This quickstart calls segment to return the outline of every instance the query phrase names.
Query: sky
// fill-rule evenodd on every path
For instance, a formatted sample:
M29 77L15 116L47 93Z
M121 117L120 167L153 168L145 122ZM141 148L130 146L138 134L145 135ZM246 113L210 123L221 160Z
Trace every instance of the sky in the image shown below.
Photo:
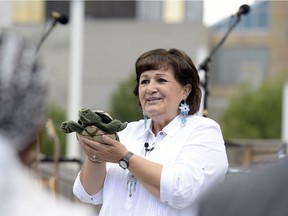
M206 25L209 26L224 18L234 14L237 13L241 5L246 4L250 6L256 0L204 0L204 15L203 20Z

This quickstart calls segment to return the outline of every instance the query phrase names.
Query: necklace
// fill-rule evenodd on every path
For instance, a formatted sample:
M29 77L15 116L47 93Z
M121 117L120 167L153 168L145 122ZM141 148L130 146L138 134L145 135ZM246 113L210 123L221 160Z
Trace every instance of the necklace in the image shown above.
M132 196L136 190L137 180L131 172L128 173L128 174L126 186L128 188L126 188L128 192L128 196L131 197L132 197ZM145 151L145 155L143 156L145 156L149 153L154 149L154 143L153 143L151 148L149 148L149 144L150 143L146 142L144 144Z
M128 196L131 197L132 197L133 193L137 190L136 189L137 180L131 172L128 173L127 184Z
M131 197L132 197L136 190L137 180L134 175L130 172L129 171L127 178L126 188L128 192L128 196ZM155 146L155 140L154 138L150 148L150 145L148 141L152 141L151 137L151 133L149 133L146 140L147 140L144 144L144 157L149 153L154 150Z

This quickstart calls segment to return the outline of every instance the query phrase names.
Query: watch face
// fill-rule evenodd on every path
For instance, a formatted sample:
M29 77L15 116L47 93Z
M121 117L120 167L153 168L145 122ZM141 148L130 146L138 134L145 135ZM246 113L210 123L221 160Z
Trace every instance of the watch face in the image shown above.
M120 168L121 167L124 169L128 168L127 167L127 162L123 160L119 161Z

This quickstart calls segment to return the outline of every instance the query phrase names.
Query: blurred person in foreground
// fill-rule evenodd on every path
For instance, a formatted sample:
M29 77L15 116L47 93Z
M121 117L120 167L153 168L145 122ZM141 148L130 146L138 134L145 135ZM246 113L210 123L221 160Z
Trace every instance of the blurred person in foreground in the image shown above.
M81 201L97 205L102 204L100 216L144 215L151 216L157 215L166 216L192 216L195 208L198 195L213 181L223 179L227 170L228 163L222 134L219 125L214 121L196 114L200 105L201 95L198 72L189 56L179 49L155 49L142 54L136 62L136 85L133 93L138 97L144 119L129 123L124 130L119 132L119 142L103 134L103 143L95 142L80 136L79 142L87 157L81 170L74 184L74 193Z
M233 174L218 186L208 191L201 199L199 206L199 216L288 216L288 185L287 187L288 179L288 161L286 156L278 161L263 165L254 169L249 174Z
M44 110L46 94L46 86L44 69L41 63L36 59L36 48L25 41L23 37L14 30L10 29L2 29L0 37L0 150L0 165L2 174L0 180L0 211L2 216L17 216L21 215L28 216L52 216L91 215L91 210L71 203L63 198L53 196L46 191L39 189L29 166L36 162L37 158L35 147L37 140L37 135Z

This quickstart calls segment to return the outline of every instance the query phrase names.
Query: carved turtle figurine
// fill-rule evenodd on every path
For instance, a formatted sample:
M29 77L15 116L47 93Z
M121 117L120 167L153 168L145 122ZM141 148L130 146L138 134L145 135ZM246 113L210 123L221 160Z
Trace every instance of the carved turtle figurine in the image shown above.
M100 110L92 110L88 108L84 108L80 110L78 114L79 118L77 122L73 121L64 121L61 125L61 131L65 133L69 133L76 132L77 139L79 135L98 142L102 142L102 135L105 134L109 136L114 139L119 140L117 133L118 132L126 128L127 122L122 123L121 121L112 118L107 112Z

